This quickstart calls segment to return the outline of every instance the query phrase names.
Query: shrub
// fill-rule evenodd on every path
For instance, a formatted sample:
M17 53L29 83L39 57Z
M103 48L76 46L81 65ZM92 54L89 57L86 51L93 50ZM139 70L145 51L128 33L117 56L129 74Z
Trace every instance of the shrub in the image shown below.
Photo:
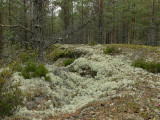
M106 49L104 51L105 54L111 54L109 55L118 54L122 52L122 51L113 46L108 47L110 46L106 47Z
M145 69L150 72L155 73L160 73L160 63L152 62L146 62L146 61L142 59L140 59L136 60L135 62L133 62L132 66L139 67Z
M21 62L24 63L30 61L36 61L38 57L36 52L34 51L31 52L33 53L21 52L20 57Z
M64 61L64 66L66 66L72 64L75 60L75 58L70 58L72 59L68 59Z
M18 88L18 84L13 84L13 83L10 79L10 78L12 75L12 71L10 70L3 70L0 74L0 119L2 119L6 116L9 116L13 114L16 109L18 109L18 108L21 104L22 106L23 96L20 89Z
M50 76L45 76L45 80L49 82L51 82L51 80Z
M45 77L48 72L48 71L45 67L43 63L42 65L42 63L38 65L32 62L27 62L23 70L21 71L22 75L25 79L31 79L33 77Z
M13 63L9 65L9 67L12 71L16 71L20 72L22 70L22 66L19 61L14 61Z
M22 62L26 62L28 59L28 54L25 52L21 52L20 55L20 59Z
M28 61L25 66L24 69L26 72L34 72L35 71L37 66L34 62Z
M29 54L29 60L34 61L34 62L37 61L38 56L36 52L35 51Z
M0 73L0 77L1 81L2 79L7 80L11 77L13 73L11 69L5 69Z
M104 50L105 55L106 54L110 54L110 55L122 53L122 51L113 46L109 47L111 46L107 46Z
M42 64L37 65L36 70L34 72L34 77L43 77L44 76L45 77L48 72L48 71L44 65L45 64L40 63Z
M91 41L87 44L90 46L93 46L99 44L95 41Z

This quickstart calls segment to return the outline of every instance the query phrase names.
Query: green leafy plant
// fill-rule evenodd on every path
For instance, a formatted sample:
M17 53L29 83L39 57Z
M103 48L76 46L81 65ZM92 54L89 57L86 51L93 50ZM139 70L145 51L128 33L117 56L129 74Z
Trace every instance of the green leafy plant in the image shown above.
M64 66L67 66L71 64L75 61L75 58L70 58L72 59L68 59L64 61Z
M104 53L106 54L115 55L113 54L118 54L122 53L122 51L113 46L108 46L104 49Z
M142 59L139 59L135 61L132 63L132 67L133 66L145 69L146 70L153 73L160 73L160 63L152 62L146 62L146 61Z

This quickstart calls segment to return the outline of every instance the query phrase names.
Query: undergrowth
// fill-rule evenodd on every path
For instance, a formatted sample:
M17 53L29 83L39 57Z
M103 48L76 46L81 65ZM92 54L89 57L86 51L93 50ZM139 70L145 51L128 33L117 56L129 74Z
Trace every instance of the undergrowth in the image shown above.
M146 62L146 61L142 59L137 59L139 60L134 61L132 65L136 67L142 68L150 72L155 73L160 73L160 63L154 62Z
M75 61L75 58L71 58L64 61L64 66L67 66L71 64Z
M4 69L0 74L0 119L2 119L6 116L9 116L14 114L15 110L16 110L22 105L23 97L21 90L18 87L18 83L13 83L10 78L11 77L13 73L12 70L8 69Z
M120 50L113 46L108 46L104 49L104 53L106 54L115 55L113 54L118 54L122 53L122 50Z
M30 79L34 77L44 77L46 81L51 81L48 79L50 79L47 75L48 71L44 64L43 63L37 64L33 62L29 61L30 62L27 62L25 66L21 72L23 77L26 79Z
M91 41L87 44L90 46L93 46L99 44L95 41Z

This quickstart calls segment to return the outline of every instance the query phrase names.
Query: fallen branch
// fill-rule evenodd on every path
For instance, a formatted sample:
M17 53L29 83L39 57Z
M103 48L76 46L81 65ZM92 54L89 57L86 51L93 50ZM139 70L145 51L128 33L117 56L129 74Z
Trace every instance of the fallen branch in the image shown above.
M24 29L29 32L33 34L33 32L27 28L21 25L4 25L0 24L0 27L13 28L19 27Z

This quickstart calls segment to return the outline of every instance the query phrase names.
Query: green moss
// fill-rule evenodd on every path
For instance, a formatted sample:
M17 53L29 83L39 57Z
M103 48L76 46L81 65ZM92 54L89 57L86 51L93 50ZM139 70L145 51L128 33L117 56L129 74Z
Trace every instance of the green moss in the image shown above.
M160 63L152 62L146 62L146 61L142 59L140 59L136 60L136 61L132 63L132 67L133 66L145 69L146 70L153 73L160 73Z
M64 49L56 48L51 52L50 52L46 57L52 61L55 61L59 59L60 58L72 58L73 56L71 52L72 51L67 50L69 49Z
M117 49L116 47L112 46L108 46L104 49L104 53L107 54L113 55L114 54L118 54L122 53L122 51Z
M72 59L68 59L64 61L64 66L67 66L71 64L75 61L75 58L70 58Z

